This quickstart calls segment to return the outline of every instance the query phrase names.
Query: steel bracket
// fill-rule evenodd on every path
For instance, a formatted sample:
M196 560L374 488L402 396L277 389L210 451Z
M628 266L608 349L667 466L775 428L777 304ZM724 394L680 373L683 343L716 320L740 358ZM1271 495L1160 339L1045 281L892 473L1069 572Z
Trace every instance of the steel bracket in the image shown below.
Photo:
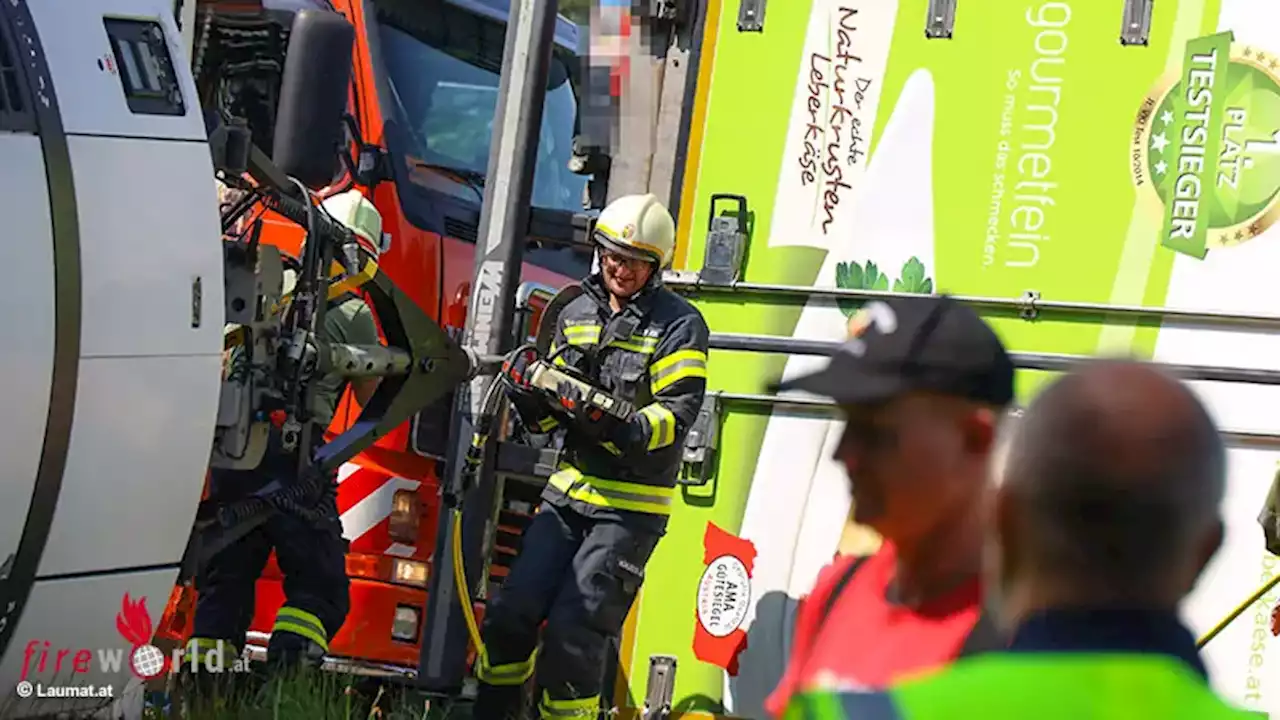
M642 713L642 720L668 720L671 716L677 660L674 656L654 655L650 657L650 664L644 705Z
M703 265L699 273L700 282L724 285L732 284L740 278L746 253L747 236L748 202L744 196L717 193L711 196ZM721 200L734 201L738 207L735 215L716 215L716 203Z
M925 29L926 39L952 39L955 20L957 0L929 0Z
M707 394L686 438L682 459L682 471L678 480L679 484L691 486L705 486L709 480L718 448L719 432L721 417L721 404L717 395Z
M1125 46L1135 45L1142 46L1147 46L1149 40L1153 6L1153 0L1125 0L1123 23L1120 35L1120 43Z
M1022 319L1030 321L1037 319L1040 312L1038 304L1041 298L1040 293L1035 290L1026 290L1018 300L1019 315Z
M739 11L737 25L739 32L763 32L763 25L765 17L766 0L740 0Z

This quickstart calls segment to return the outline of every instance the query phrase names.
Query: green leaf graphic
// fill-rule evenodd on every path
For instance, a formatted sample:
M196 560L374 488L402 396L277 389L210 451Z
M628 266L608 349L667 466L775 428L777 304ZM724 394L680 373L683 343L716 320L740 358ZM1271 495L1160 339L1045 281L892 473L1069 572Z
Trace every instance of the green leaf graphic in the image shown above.
M879 270L875 263L868 261L864 267L856 262L838 263L836 269L836 286L845 289L858 289L884 291L889 290L889 278ZM840 298L835 302L846 317L850 317L854 314L865 304L865 300L849 298Z
M866 278L862 266L855 262L839 262L836 268L836 286L843 289L863 289ZM852 316L862 306L862 301L854 299L843 298L837 300L837 306L846 317Z
M889 279L887 275L882 274L873 262L868 261L866 267L864 282L862 289L881 291L887 291L889 288Z
M837 264L836 273L836 284L838 288L849 289L860 289L862 285L863 274L861 266L856 263L846 263L842 262Z
M916 257L912 257L903 267L900 278L894 282L893 289L896 292L931 294L933 290L932 279L926 276L926 268Z

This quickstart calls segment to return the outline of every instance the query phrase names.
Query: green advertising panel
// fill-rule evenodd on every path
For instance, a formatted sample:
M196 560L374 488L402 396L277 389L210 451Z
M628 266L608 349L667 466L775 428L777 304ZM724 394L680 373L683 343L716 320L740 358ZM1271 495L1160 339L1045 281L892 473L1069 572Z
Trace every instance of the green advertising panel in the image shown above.
M1232 21L1264 24L1275 13L1265 1L1181 0L1154 3L1145 45L1118 42L1124 2L961 2L950 39L926 37L927 0L794 0L768 3L763 33L739 31L736 2L721 7L708 83L699 161L684 178L695 185L689 270L697 270L712 194L731 193L747 197L749 245L741 279L747 282L1137 306L1213 307L1218 300L1243 312L1253 302L1238 285L1263 267L1236 250L1258 243L1280 214L1280 36L1245 26L1219 28L1223 4L1233 4ZM631 702L642 704L651 656L676 657L676 710L758 718L789 646L789 613L834 551L848 503L842 472L830 459L832 423L755 406L729 405L723 420L715 474L706 486L683 488L683 501L652 561L636 617L628 672ZM1177 333L1163 331L1159 319L1042 312L1032 320L994 309L985 315L1013 351L1083 355L1124 351L1148 358L1193 353ZM691 295L714 331L841 341L860 302L720 292ZM732 393L764 393L769 383L818 361L770 354L712 350L711 388ZM1050 377L1024 370L1018 380L1023 402ZM1205 613L1230 599L1204 596Z

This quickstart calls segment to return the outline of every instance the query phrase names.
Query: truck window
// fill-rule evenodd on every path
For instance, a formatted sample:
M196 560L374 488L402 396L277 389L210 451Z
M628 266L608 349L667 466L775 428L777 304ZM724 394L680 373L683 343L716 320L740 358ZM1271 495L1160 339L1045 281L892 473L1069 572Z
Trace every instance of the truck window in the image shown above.
M451 160L450 165L457 164L483 173L489 156L492 121L496 111L497 92L495 87L449 82L441 82L436 85L432 98L433 111L424 118L421 134L430 155Z
M403 130L401 154L411 156L431 165L445 166L480 176L486 173L496 104L504 34L502 24L451 8L418 25L398 12L394 21L380 14L379 39L393 106L392 113ZM533 204L544 209L580 211L587 179L568 170L576 111L576 101L566 60L558 55L552 59L534 181ZM405 157L397 158L403 168Z

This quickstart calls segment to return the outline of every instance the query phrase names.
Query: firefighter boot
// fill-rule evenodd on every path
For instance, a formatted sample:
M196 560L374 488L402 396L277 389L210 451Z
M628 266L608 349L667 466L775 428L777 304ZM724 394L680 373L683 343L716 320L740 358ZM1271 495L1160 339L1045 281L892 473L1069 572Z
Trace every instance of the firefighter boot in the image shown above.
M290 632L276 631L272 635L268 644L266 663L270 672L289 671L304 671L308 669L319 669L323 664L327 649L313 640Z
M267 649L267 664L270 671L317 669L321 667L328 650L329 633L319 616L305 610L286 604L278 610Z
M525 720L532 717L532 705L528 700L529 691L526 685L492 685L481 682L478 687L476 699L473 705L471 717L477 720Z

